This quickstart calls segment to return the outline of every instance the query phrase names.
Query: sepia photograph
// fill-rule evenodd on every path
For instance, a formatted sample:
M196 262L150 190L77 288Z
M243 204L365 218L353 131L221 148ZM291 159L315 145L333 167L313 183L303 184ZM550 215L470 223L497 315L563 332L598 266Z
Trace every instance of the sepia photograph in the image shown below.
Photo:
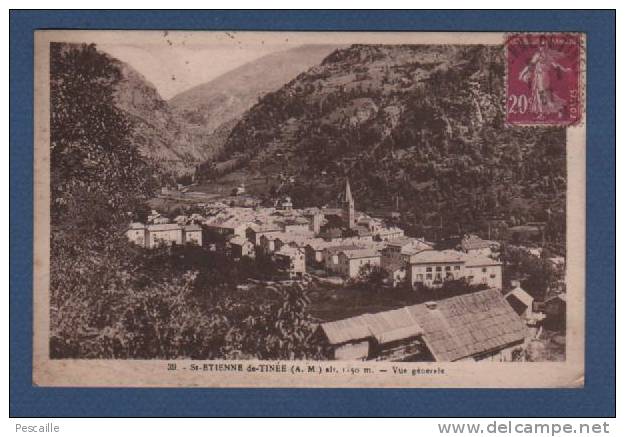
M35 266L34 379L36 384L125 386L582 387L584 383L585 95L585 35L573 33L394 33L111 31L37 31L35 50Z

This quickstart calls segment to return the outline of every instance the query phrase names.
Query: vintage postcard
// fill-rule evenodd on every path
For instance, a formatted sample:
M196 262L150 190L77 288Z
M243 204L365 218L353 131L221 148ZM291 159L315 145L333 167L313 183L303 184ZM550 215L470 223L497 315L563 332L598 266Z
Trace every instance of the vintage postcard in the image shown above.
M140 387L479 387L483 388L576 387L584 386L585 224L585 35L576 33L337 32L67 31L37 31L35 45L34 384L43 386Z

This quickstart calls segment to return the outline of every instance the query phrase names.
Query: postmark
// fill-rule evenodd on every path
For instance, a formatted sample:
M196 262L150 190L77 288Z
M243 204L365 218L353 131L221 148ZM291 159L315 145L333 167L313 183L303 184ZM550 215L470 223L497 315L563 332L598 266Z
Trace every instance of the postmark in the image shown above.
M522 33L507 35L505 49L507 74L506 79L506 123L517 125L550 125L565 126L578 124L582 120L583 103L581 83L584 35L576 33Z

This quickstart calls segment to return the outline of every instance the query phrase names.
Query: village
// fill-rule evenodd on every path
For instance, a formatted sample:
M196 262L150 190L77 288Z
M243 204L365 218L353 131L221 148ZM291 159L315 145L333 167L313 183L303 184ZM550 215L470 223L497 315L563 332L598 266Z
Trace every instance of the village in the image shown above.
M220 200L196 203L201 212L168 217L152 209L145 223L130 223L126 236L135 245L149 249L165 246L193 244L226 255L234 261L264 257L275 263L278 273L271 283L282 281L320 284L327 287L346 287L359 281L370 281L381 290L399 289L427 293L427 301L388 310L331 320L320 320L316 334L317 340L327 348L334 359L347 360L440 361L479 360L512 361L524 360L533 349L544 347L535 345L543 333L543 326L563 330L565 322L566 293L554 293L540 303L522 288L519 280L511 280L504 284L503 265L500 259L500 243L467 233L453 249L437 249L436 243L420 238L406 236L402 228L357 210L349 183L346 179L340 204L335 207L294 208L289 196L280 197L272 208L248 202L238 205ZM232 195L244 194L246 187L240 186ZM553 263L563 264L565 260L556 258Z

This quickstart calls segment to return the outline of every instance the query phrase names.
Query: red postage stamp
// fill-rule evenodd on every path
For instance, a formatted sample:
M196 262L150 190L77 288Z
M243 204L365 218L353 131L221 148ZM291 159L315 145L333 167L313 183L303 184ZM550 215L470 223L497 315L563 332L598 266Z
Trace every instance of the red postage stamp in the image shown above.
M506 120L508 124L540 125L572 125L580 121L582 116L581 75L581 62L583 55L583 40L581 34L567 33L523 33L509 35L506 40L506 62L507 72L506 95Z

